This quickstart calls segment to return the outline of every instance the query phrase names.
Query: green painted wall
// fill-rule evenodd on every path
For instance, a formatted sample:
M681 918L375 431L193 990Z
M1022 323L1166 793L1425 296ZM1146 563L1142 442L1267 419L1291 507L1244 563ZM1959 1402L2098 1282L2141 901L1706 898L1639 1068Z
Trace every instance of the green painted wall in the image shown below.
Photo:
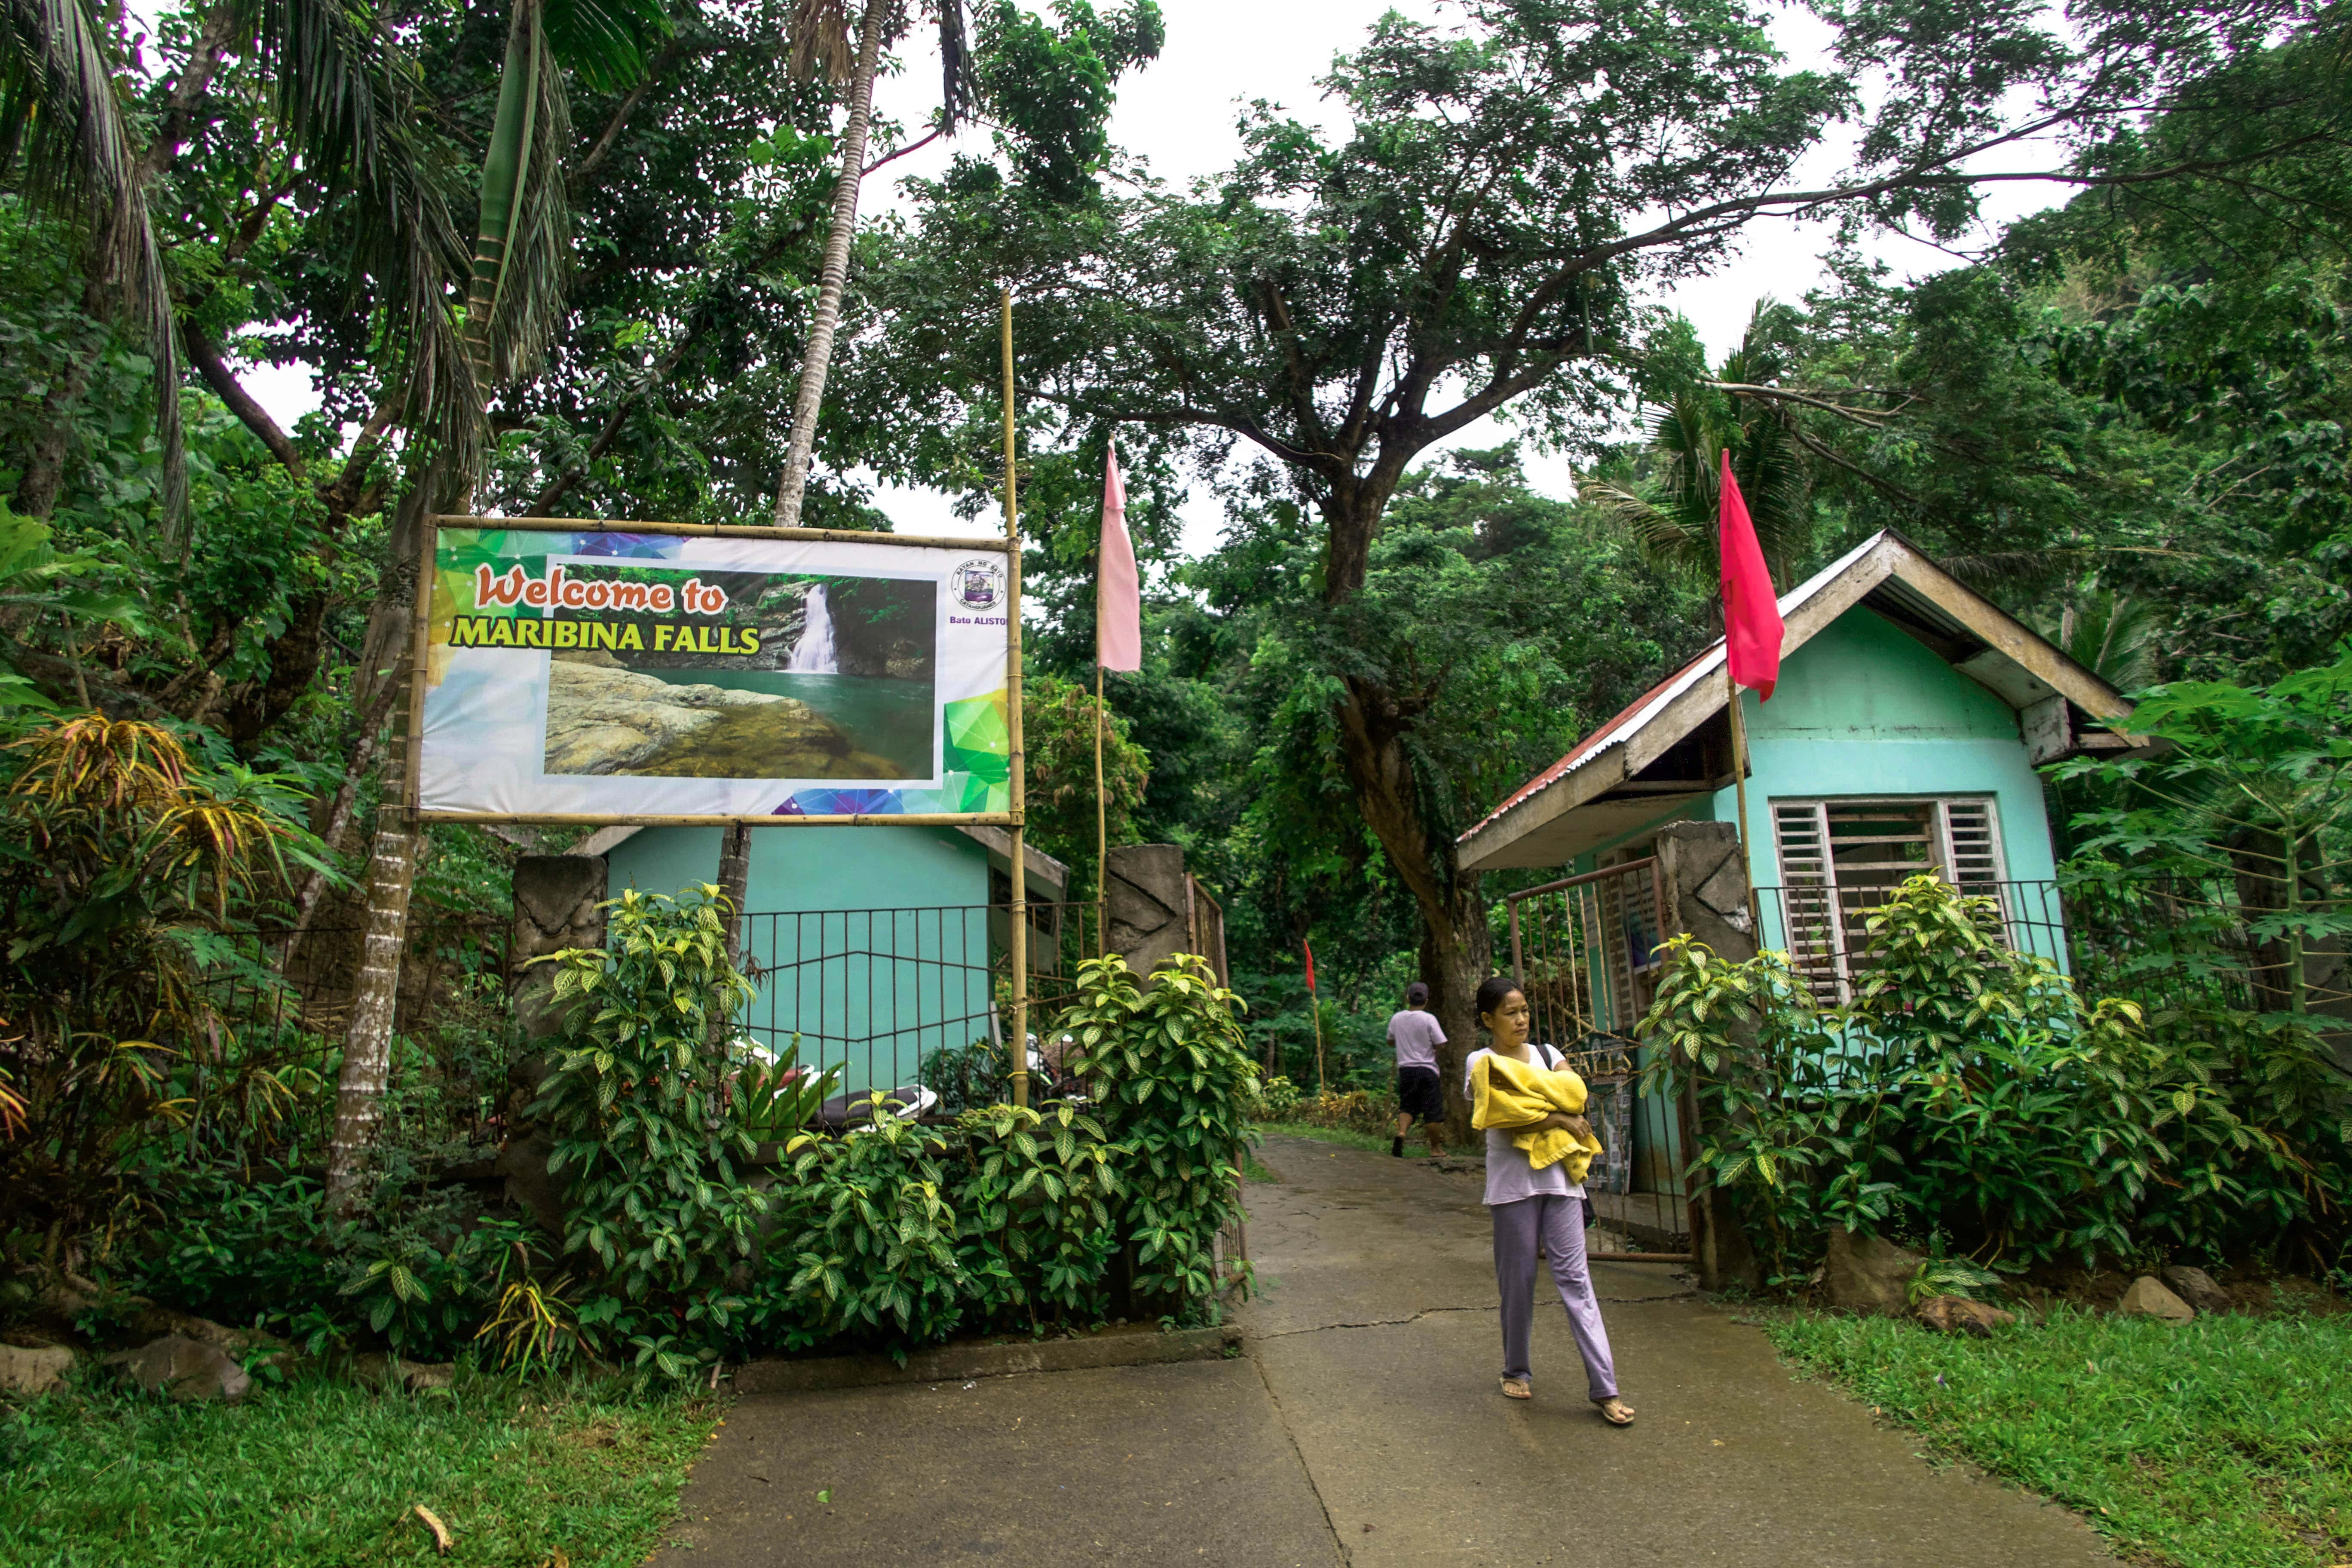
M1773 699L1762 703L1752 690L1741 693L1749 749L1749 841L1756 847L1758 884L1778 883L1770 801L1775 798L1906 795L1993 795L1997 801L2008 880L2041 881L2054 878L2053 853L2041 780L2028 762L2015 713L2004 701L1878 616L1858 606L1818 634L1784 662ZM1591 870L1608 850L1647 840L1664 825L1678 820L1729 821L1737 815L1736 792L1728 788L1690 807L1668 813L1578 858L1571 871Z
M1771 800L1830 795L1990 795L1996 800L2006 880L2045 883L2056 874L2042 782L2027 758L2015 711L2004 701L1868 609L1856 608L1839 618L1785 661L1773 700L1759 703L1753 691L1741 694L1751 763L1747 837L1754 850L1759 885L1778 884ZM1735 791L1727 789L1715 795L1709 819L1731 820L1737 814ZM1766 910L1766 941L1776 947L1786 941L1775 910ZM2054 960L2064 963L2062 942L2036 940Z
M987 854L982 846L949 828L911 827L773 827L753 833L745 940L759 990L746 1016L752 1037L781 1050L801 1032L801 1062L844 1068L843 1089L850 1092L914 1081L920 1057L944 1045L962 1046L986 1034L989 884ZM611 888L666 893L716 879L722 830L716 827L646 827L614 847L609 858Z

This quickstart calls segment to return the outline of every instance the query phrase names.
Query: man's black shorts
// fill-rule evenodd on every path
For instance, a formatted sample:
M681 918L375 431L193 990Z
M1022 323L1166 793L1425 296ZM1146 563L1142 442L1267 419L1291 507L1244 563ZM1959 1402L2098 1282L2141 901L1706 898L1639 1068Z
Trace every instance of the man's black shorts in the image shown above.
M1442 1121L1445 1116L1439 1074L1434 1068L1417 1067L1399 1068L1397 1074L1397 1100L1400 1113L1412 1115L1425 1122Z

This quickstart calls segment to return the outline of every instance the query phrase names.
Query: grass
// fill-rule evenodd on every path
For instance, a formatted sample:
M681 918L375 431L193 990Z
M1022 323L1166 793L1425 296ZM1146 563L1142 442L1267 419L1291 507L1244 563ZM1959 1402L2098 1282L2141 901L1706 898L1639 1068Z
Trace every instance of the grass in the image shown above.
M1259 1131L1269 1135L1302 1138L1384 1154L1389 1152L1390 1139L1386 1135L1295 1122L1265 1121L1256 1124Z
M2154 1568L2321 1568L2352 1560L2352 1316L2204 1317L2180 1327L2059 1309L2042 1322L2024 1322L1983 1340L1934 1334L1909 1321L1801 1313L1767 1317L1765 1330L1790 1363L1838 1383L1885 1414L1927 1435L1937 1447L2083 1511L2122 1556Z
M719 1400L678 1395L629 1396L617 1386L461 1381L457 1394L379 1394L343 1383L308 1379L282 1387L257 1386L242 1405L182 1404L102 1385L0 1409L0 1560L17 1568L111 1568L124 1563L204 1563L209 1568L326 1568L420 1562L536 1568L568 1560L572 1568L622 1568L641 1563L674 1511L688 1466L709 1438L723 1411ZM430 1535L410 1510L420 1502L434 1510L455 1534L451 1554L436 1559Z

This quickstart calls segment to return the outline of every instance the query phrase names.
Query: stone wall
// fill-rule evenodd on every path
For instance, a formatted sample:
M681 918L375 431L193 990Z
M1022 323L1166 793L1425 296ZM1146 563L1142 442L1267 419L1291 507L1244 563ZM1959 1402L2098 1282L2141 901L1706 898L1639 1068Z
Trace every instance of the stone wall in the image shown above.
M605 922L599 905L606 897L609 868L604 858L583 856L525 856L517 861L513 879L513 922L510 934L509 994L517 1022L528 1042L547 1042L561 1027L562 1016L551 1002L554 966L529 961L569 948L603 946ZM516 1072L513 1101L507 1107L509 1133L495 1167L506 1180L507 1195L551 1234L562 1234L564 1215L560 1186L546 1168L554 1142L525 1112L545 1071L544 1056L521 1062Z

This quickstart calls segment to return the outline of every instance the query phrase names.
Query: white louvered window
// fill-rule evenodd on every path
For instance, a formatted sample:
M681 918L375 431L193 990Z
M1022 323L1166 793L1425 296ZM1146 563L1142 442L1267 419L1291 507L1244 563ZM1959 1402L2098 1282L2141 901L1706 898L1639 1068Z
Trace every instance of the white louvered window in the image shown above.
M1865 935L1864 918L1907 878L1932 871L1962 889L2000 897L2004 873L1995 802L1989 797L1832 798L1772 801L1786 942L1797 967L1824 1002L1846 1000Z

